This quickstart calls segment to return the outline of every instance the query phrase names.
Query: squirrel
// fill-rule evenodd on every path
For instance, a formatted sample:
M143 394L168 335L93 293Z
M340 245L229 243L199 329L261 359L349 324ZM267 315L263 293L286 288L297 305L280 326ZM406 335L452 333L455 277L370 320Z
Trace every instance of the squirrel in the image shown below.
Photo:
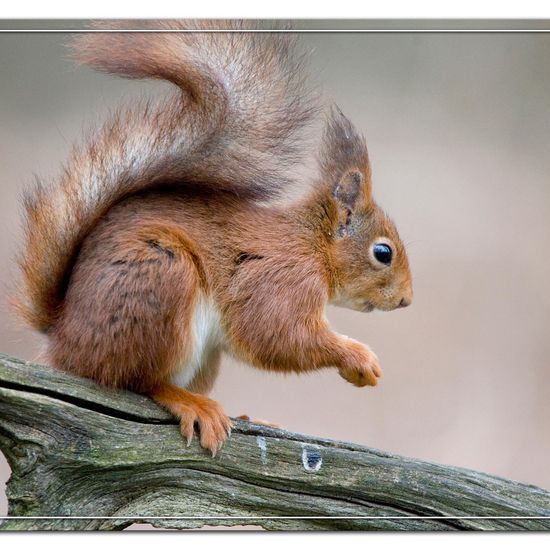
M18 259L22 273L22 288L16 306L27 323L47 336L47 362L55 367L112 388L131 390L151 397L179 419L182 436L190 443L197 427L201 446L215 455L229 435L233 424L218 403L207 396L218 374L222 351L262 370L301 373L332 367L354 386L376 385L382 373L377 356L368 346L332 331L324 314L328 303L367 312L408 306L412 299L412 280L406 252L393 223L373 200L371 172L365 140L336 106L327 112L317 155L318 174L307 193L283 206L273 199L287 196L299 184L297 171L308 153L304 136L322 110L304 80L304 60L292 33L256 32L249 23L210 21L148 21L145 28L163 32L97 32L80 34L72 43L77 61L103 72L129 78L149 78L170 81L176 89L165 98L120 109L82 145L75 149L56 183L37 182L24 192L24 247ZM100 23L101 30L120 31L120 22Z

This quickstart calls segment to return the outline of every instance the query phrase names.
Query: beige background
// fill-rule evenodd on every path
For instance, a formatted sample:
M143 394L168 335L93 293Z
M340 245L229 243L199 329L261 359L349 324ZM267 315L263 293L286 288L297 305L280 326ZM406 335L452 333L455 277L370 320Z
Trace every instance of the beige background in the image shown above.
M373 163L376 197L396 221L409 252L415 279L415 302L411 308L389 313L361 314L344 310L329 309L329 317L337 330L369 343L380 356L386 375L377 389L356 389L330 371L300 377L269 374L226 360L213 394L231 415L243 414L269 419L297 431L348 440L423 459L473 468L550 488L548 417L550 413L549 327L550 315L550 257L548 249L550 226L550 35L401 34L397 35L317 34L304 36L304 42L313 49L312 64L317 81L366 134ZM19 235L18 194L34 173L54 175L75 137L119 103L158 89L158 85L121 81L74 67L66 58L65 35L17 35L0 35L0 280L7 285L14 275L12 259ZM40 346L38 336L20 329L2 306L0 330L0 351L32 360ZM0 484L9 477L6 463L0 464ZM0 514L5 513L5 497L1 491Z

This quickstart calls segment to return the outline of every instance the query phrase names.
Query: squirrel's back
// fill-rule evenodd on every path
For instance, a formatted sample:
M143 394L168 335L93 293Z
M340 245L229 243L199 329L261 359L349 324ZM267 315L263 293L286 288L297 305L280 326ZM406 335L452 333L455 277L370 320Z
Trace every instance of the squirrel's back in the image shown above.
M304 155L303 130L315 112L315 105L304 85L301 57L295 52L292 35L287 33L257 32L236 21L155 21L140 24L146 29L160 32L86 33L78 37L73 44L78 60L101 71L131 78L155 78L171 81L179 88L173 95L154 104L149 102L119 111L83 146L74 150L58 181L46 185L38 181L25 195L25 246L20 258L24 286L17 305L24 318L38 330L45 332L53 325L62 303L74 262L84 238L112 206L126 197L155 187L185 185L238 196L240 200L268 199L292 183L291 169ZM105 23L101 29L117 30L119 23ZM127 25L135 29L136 22Z

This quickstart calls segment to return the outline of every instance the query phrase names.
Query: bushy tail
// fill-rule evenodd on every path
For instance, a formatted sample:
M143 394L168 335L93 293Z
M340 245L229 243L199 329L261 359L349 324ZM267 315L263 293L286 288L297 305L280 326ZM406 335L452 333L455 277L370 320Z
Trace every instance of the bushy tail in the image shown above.
M78 60L99 70L131 78L156 78L171 81L180 89L174 95L154 105L148 103L118 112L85 146L74 151L58 182L52 185L37 184L25 194L26 228L26 246L20 259L25 289L18 307L26 320L38 330L45 331L53 324L62 301L70 271L81 242L105 212L124 197L160 185L195 185L238 194L243 199L265 199L278 193L292 180L289 168L303 156L302 132L316 110L304 86L301 59L294 51L292 35L286 33L214 32L220 29L251 31L243 23L214 21L157 21L140 25L147 29L157 29L162 32L110 33L87 33L77 38L73 46ZM101 24L101 29L121 29L120 24ZM127 26L136 29L136 21ZM201 32L181 32L191 29Z

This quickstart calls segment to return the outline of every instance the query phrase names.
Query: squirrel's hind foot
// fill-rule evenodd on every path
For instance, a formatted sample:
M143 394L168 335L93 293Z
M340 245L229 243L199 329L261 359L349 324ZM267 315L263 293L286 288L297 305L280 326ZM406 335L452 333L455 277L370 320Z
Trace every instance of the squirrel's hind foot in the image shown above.
M198 425L200 442L201 446L211 452L214 457L230 434L232 425L230 418L224 413L220 404L210 398L190 392L172 384L166 383L155 387L149 394L155 401L167 409L180 420L180 427L182 435L189 445L193 438L195 425Z
M244 414L234 418L237 420L241 420L250 422L255 424L264 426L278 429L282 429L282 426L279 424L260 419L251 419L249 415Z

